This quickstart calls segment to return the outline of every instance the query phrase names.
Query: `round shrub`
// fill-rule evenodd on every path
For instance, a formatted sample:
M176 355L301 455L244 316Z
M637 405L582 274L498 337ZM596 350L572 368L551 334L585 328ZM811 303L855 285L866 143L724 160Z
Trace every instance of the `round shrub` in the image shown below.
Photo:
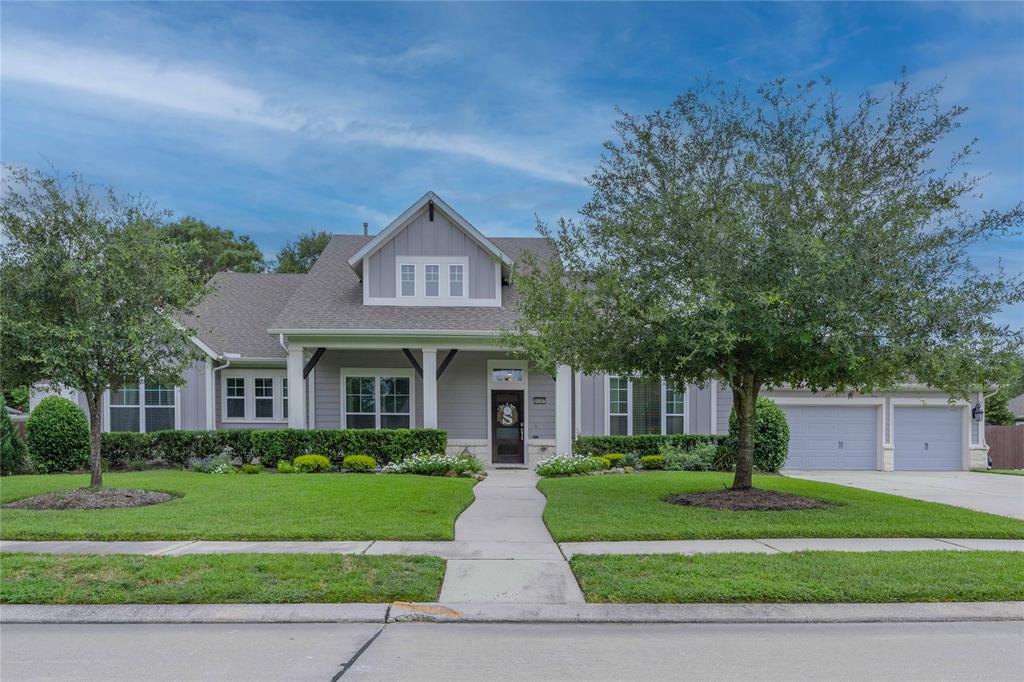
M279 460L276 466L279 473L289 474L294 473L295 470L293 466L290 461L284 460Z
M257 474L261 473L263 468L261 464L243 464L242 467L242 472L245 474Z
M89 462L90 446L90 436L89 427L84 412L70 400L59 396L49 396L41 401L31 413L26 421L28 453L35 467L41 473L69 471L86 468Z
M15 430L9 415L4 405L0 404L0 447L0 475L9 475L21 472L27 468L27 452L25 444Z
M756 414L753 437L754 443L753 464L758 471L777 472L785 463L788 453L788 447L790 434L784 411L770 399L759 397L756 402ZM733 467L735 466L735 455L738 444L738 419L734 409L729 418L729 432L725 445Z
M609 460L602 456L592 456L588 458L600 465L600 469L606 470L611 468L611 464Z
M646 455L641 458L641 465L643 469L647 470L664 469L665 465L664 457L659 455Z
M312 454L297 456L293 461L293 466L296 471L302 473L312 473L328 471L331 466L329 458L322 455Z
M624 466L626 463L626 455L622 453L611 453L600 456L601 458L608 462L610 468Z
M377 463L374 458L363 454L353 454L344 456L342 463L342 468L351 472L366 472L375 471L377 467Z

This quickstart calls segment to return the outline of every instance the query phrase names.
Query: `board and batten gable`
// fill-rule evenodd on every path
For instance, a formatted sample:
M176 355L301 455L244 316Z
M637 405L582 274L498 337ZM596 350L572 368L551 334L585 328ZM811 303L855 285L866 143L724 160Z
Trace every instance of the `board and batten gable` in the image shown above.
M466 296L461 302L436 300L433 305L500 305L501 264L491 254L439 209L435 207L431 221L429 208L425 207L415 215L387 241L363 260L363 271L365 302L369 305L408 305L422 302L404 300L398 296L398 266L404 257L413 258L421 270L428 257L437 257L440 264L444 266L447 259L456 259L466 264L465 280ZM442 291L446 290L447 267L441 267ZM422 273L417 269L417 275L422 281ZM423 292L417 291L417 300Z

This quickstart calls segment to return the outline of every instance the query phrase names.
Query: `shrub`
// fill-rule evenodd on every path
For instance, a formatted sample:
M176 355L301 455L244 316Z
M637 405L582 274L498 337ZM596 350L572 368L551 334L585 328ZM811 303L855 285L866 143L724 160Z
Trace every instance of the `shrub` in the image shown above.
M187 464L187 468L192 471L203 473L219 474L228 473L234 473L234 467L230 462L230 455L223 453L219 453L203 457L194 457L190 458Z
M662 444L669 443L685 449L689 449L699 444L708 443L719 444L724 440L724 436L709 435L675 434L676 435L594 436L581 436L576 438L573 448L574 453L588 455L602 455L612 453L634 453L639 456L650 455L657 455Z
M292 463L295 470L300 473L314 473L328 471L331 467L331 462L326 456L315 454L309 454L305 455L301 455L295 458Z
M482 471L482 465L477 459L466 451L458 455L421 453L406 457L399 462L393 462L384 466L381 472L392 474L411 474L437 476L472 476Z
M352 472L367 472L376 470L377 463L375 459L367 455L359 454L352 454L344 457L342 461L342 468Z
M600 469L606 470L611 468L611 462L604 457L600 456L592 456L588 458L600 465Z
M784 411L769 398L759 397L756 402L756 415L754 427L754 445L753 462L755 469L767 472L775 472L784 465L787 457L790 432ZM738 420L734 409L729 418L729 432L725 444L725 461L729 463L731 468L735 466L735 454L738 443Z
M289 474L294 473L295 470L293 466L289 461L285 460L279 460L276 465L278 473Z
M84 412L69 399L58 396L50 396L43 399L30 414L26 424L28 453L35 468L42 473L69 471L88 467L90 450L90 436L89 427Z
M625 466L624 461L625 455L621 453L608 453L599 457L608 463L608 468L620 467Z
M665 469L665 458L660 455L646 455L641 458L641 465L643 469L648 470Z
M712 444L704 443L689 449L683 449L671 444L664 444L660 450L664 459L664 468L669 470L706 471L714 469L715 461L718 447Z
M22 472L28 467L27 447L15 430L5 405L0 404L0 409L3 413L0 417L0 475L9 475Z
M535 468L535 472L542 477L562 476L576 474L584 474L607 468L595 458L574 454L557 454L538 463ZM599 458L606 462L605 458Z
M262 465L258 464L244 464L241 469L244 474L260 474L263 468Z
M271 466L280 459L292 459L303 454L320 453L329 457L335 465L341 466L346 453L361 453L372 457L379 463L395 462L415 453L428 452L444 452L447 446L447 432L436 429L269 429L250 431L252 453L266 466Z

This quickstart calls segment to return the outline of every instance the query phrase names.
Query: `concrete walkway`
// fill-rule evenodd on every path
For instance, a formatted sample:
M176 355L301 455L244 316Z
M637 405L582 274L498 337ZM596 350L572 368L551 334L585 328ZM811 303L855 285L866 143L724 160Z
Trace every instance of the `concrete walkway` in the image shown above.
M456 520L454 542L496 544L504 547L505 556L499 559L485 558L463 558L449 560L440 596L440 602L503 602L545 604L584 603L584 597L570 569L543 522L542 515L546 500L536 487L538 477L528 470L494 471L474 488L475 502Z
M1024 476L999 475L964 471L951 472L905 471L890 472L872 471L787 471L782 472L789 477L849 486L921 500L946 504L1024 520Z

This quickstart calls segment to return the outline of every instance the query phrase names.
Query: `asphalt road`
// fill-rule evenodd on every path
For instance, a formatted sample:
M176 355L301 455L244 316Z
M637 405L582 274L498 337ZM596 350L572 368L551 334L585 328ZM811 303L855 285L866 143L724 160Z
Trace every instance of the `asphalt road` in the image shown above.
M506 625L454 624L328 625L7 625L0 627L0 677L6 682L21 680L459 680L665 679L820 680L1020 680L1024 674L1024 623L988 623L768 625Z

